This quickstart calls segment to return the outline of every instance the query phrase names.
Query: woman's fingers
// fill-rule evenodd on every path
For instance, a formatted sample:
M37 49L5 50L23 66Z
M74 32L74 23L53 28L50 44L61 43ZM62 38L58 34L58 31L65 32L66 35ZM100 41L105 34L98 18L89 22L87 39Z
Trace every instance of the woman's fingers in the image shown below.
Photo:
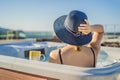
M78 31L81 32L86 35L87 34L88 34L91 32L91 28L89 24L88 20L85 19L86 24L80 24L79 28L78 26Z
M78 30L81 30L79 29L83 30L87 30L87 28L85 27L78 27Z
M87 19L85 19L86 24L89 25L89 23Z
M80 24L80 28L81 27L89 26L87 24Z
M84 27L78 27L78 31L84 33L88 32L89 31L88 28Z
M80 29L79 32L82 32L84 34L89 34L89 30L84 30Z
M79 30L79 32L89 32L89 30Z
M86 27L84 26L88 27L89 25L88 19L87 21L85 18L85 23L87 24L80 24L80 27Z

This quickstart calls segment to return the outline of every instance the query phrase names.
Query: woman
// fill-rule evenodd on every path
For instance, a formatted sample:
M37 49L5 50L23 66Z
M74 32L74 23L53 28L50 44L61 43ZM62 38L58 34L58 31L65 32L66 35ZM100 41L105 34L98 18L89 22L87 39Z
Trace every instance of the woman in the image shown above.
M95 67L98 53L99 53L101 45L100 45L104 32L103 26L98 24L90 26L88 21L87 18L86 14L80 11L75 10L73 11L72 11L67 15L62 16L57 19L54 23L54 29L56 34L59 39L65 43L69 44L68 45L60 49L54 50L50 53L50 59L49 61L53 63L63 64L75 66L82 67ZM92 33L93 31L93 35Z

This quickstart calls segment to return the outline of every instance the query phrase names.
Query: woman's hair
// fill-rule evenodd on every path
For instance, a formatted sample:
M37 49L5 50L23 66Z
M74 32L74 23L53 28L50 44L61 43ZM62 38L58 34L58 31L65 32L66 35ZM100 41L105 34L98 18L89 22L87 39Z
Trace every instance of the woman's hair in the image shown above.
M77 47L77 51L81 51L81 46L75 46Z

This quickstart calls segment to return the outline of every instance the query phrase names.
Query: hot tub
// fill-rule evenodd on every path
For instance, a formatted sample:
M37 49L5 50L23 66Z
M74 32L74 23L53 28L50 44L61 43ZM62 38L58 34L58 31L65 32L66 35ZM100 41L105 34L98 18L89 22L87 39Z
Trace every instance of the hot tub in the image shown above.
M49 55L50 51L55 49L60 48L66 45L66 44L57 43L51 42L18 42L20 43L16 43L2 44L0 46L0 66L2 69L11 70L16 72L17 71L21 73L21 72L34 75L40 76L49 77L53 79L68 80L120 80L120 64L119 60L120 58L119 54L120 50L119 48L106 47L102 47L100 53L97 64L97 67L95 68L87 68L71 66L58 64L50 63L48 62L49 58ZM36 61L32 61L25 57L25 51L32 50L42 50L40 49L44 49L45 52L44 53L46 57L46 59L44 62Z

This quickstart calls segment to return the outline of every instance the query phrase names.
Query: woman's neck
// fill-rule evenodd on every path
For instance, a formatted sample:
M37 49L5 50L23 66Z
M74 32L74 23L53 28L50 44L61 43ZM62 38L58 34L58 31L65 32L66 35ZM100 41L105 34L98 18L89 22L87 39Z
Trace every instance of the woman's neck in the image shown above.
M68 47L73 49L77 51L81 51L83 47L84 46L80 46L68 45Z

